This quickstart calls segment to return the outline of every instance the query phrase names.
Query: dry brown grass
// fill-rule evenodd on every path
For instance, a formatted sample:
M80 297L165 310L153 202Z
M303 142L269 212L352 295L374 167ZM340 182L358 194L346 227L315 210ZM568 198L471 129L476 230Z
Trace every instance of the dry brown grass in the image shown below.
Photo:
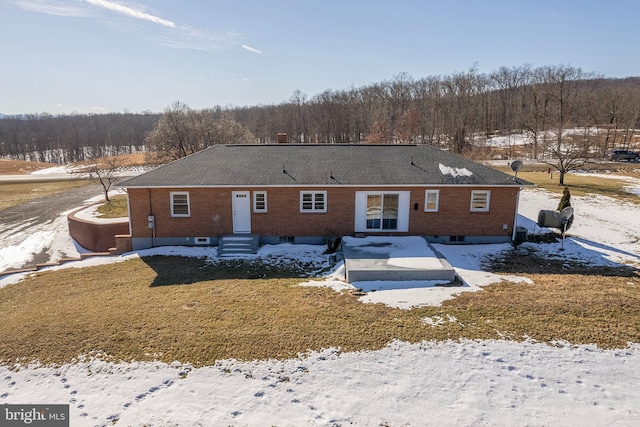
M75 167L76 172L84 172L87 167L98 165L98 167L108 169L114 167L125 168L127 167L144 166L149 164L144 153L134 153L132 154L125 154L114 156L109 156L77 162L71 165Z
M456 318L468 331L464 334L469 337L482 338L499 335L509 339L520 340L527 337L543 342L565 341L575 344L593 343L606 348L624 348L631 342L640 342L640 280L637 275L633 277L598 276L573 274L529 275L534 284L503 284L493 285L478 293L466 293L453 300L443 304L443 310Z
M13 183L11 182L0 182L0 210L5 209L12 206L16 206L37 198L44 197L68 190L74 188L82 187L91 183L86 180L73 180L71 181L26 182Z
M640 342L640 277L630 270L626 276L607 276L576 274L529 274L534 284L497 284L476 293L465 293L439 307L428 307L406 311L379 305L361 304L355 296L322 288L297 286L303 266L290 270L237 261L212 266L193 258L153 257L113 265L39 273L20 283L0 289L0 364L37 361L57 364L71 361L81 355L101 354L116 360L153 360L190 362L200 367L228 357L246 360L289 357L312 350L334 347L347 351L379 349L395 339L411 342L453 339L497 339L501 337L518 340L528 337L545 342L562 340L577 344L595 343L603 347L626 347L628 342ZM433 327L423 322L423 318L448 315L458 320Z
M38 162L31 162L19 160L14 160L0 159L0 175L17 175L28 174L35 171L47 168L58 166L57 164L53 164Z
M97 209L99 219L100 218L119 218L128 216L128 210L127 195L117 195L110 198L110 202L102 204Z
M143 166L147 164L145 153L134 153L132 154L120 155L122 165L127 167L132 166Z
M627 171L620 171L615 174L611 174L612 178L605 178L583 175L567 174L565 177L565 184L570 190L571 195L582 196L589 194L599 194L634 203L640 204L638 197L627 192L623 188L629 184L623 178L616 179L614 175L623 175L634 177L638 176L637 172L631 170ZM564 186L559 184L559 176L557 172L553 174L553 180L547 171L534 170L530 167L518 173L518 178L528 181L539 187L554 193L562 194ZM514 174L509 168L500 166L495 168L507 173Z
M266 279L234 279L202 280L207 277L220 275L217 268L210 268L195 259L153 258L146 261L136 260L116 265L38 274L24 282L0 290L0 310L3 320L0 326L0 362L39 360L46 363L59 363L71 360L81 354L104 353L118 360L147 360L156 358L168 362L178 360L201 365L231 357L248 360L256 358L289 357L308 350L339 346L346 350L381 347L403 331L409 319L401 320L402 312L379 305L362 305L352 296L338 294L328 289L296 286L300 279L281 277ZM221 267L222 277L240 275L249 269L237 266L229 271ZM418 331L424 329L418 320L413 320L407 331ZM190 284L174 285L178 278Z

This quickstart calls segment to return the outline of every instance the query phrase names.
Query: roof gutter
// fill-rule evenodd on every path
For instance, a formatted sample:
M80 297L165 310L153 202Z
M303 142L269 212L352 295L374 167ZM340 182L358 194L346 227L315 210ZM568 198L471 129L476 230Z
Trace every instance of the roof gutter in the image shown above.
M511 188L516 187L521 188L524 186L535 186L535 184L529 184L515 183L513 184L343 184L339 185L331 184L257 184L222 184L206 185L202 184L196 185L151 185L147 186L143 185L117 185L117 187L124 188L329 188L369 188L373 187L378 188L441 188L445 187L458 188Z

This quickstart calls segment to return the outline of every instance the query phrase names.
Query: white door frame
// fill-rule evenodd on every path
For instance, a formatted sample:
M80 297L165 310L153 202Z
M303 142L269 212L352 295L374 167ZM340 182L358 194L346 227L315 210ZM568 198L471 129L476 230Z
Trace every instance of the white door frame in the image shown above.
M367 229L366 225L367 197L371 194L379 195L390 194L399 194L398 207L398 216L397 229L392 231L403 232L408 232L409 228L410 198L411 191L355 191L355 217L354 232L361 232L373 233L377 232L386 233L392 230L377 230Z
M251 234L251 202L250 191L232 191L232 209L233 229L233 233L244 233Z

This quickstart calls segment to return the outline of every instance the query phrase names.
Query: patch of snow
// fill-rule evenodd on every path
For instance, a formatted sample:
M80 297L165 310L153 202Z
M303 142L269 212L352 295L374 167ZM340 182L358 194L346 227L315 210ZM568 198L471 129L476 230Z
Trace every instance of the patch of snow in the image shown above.
M486 146L500 148L498 147L521 146L534 143L534 137L532 132L523 132L516 134L512 134L501 136L497 136L486 138L485 142ZM567 136L574 135L597 135L600 130L594 126L590 128L572 128L563 130L563 135ZM545 140L552 140L556 137L557 133L553 131L548 131L539 133L538 140L540 142ZM476 138L477 141L482 138Z
M413 308L427 306L440 305L442 301L452 298L461 291L461 288L455 287L439 287L445 282L439 281L376 281L368 282L364 281L362 282L354 282L353 286L360 288L368 293L358 299L362 302L375 304L380 303L388 306L405 310L409 310ZM457 291L447 291L455 288Z
M72 173L75 169L67 165L63 165L61 166L56 166L37 170L30 173L32 175L42 175L63 174L67 174Z
M439 164L439 168L442 174L445 175L450 175L454 177L463 176L472 176L473 174L472 172L465 168L458 168L446 166L442 164Z
M640 246L637 244L640 238L640 231L638 227L638 208L636 204L622 202L607 196L590 194L585 196L572 196L571 203L575 213L573 225L567 233L567 238L564 243L565 251L560 251L562 242L536 245L530 244L532 248L544 256L560 256L574 260L581 260L592 265L636 264L640 262ZM539 210L556 210L559 196L540 189L524 189L521 194L519 210L518 225L527 228L530 233L535 234L549 230L540 230L536 223Z
M101 205L97 204L90 207L81 210L75 213L74 215L76 218L94 222L107 223L128 222L128 217L118 218L99 218L100 212L99 214L98 209Z
M446 318L446 319L442 317L437 315L435 316L423 318L423 322L431 326L440 326L445 324L446 323L455 323L457 322L457 318L448 314L447 313Z
M514 134L512 135L491 137L486 140L485 144L490 147L499 147L520 146L530 144L534 142L532 135L526 134Z

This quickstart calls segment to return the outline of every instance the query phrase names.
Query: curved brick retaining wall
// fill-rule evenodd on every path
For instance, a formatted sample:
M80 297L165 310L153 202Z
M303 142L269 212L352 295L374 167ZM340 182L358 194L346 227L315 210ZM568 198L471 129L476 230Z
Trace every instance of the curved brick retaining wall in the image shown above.
M110 249L116 247L115 235L129 235L129 225L128 218L123 218L122 221L114 222L109 222L91 221L79 218L75 216L76 213L85 208L81 208L67 215L69 233L82 247L88 250L96 252L106 252Z

